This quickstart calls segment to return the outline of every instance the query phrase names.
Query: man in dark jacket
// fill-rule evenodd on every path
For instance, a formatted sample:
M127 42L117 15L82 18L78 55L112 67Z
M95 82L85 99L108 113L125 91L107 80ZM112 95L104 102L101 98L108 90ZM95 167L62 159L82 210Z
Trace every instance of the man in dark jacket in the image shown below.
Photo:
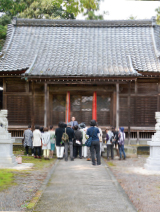
M69 138L69 142L65 142L65 161L68 161L68 146L69 144L70 153L70 157L71 161L75 160L73 158L73 145L74 131L71 127L72 127L71 124L72 123L68 123L67 125L66 132Z

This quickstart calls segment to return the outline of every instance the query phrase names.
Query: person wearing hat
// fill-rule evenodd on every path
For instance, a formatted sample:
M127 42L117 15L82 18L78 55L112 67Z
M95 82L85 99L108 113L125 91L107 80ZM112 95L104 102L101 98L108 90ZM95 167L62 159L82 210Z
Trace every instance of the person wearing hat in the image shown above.
M92 161L92 165L96 165L95 160L95 154L94 154L96 150L97 164L97 165L101 165L100 152L100 147L99 136L100 132L98 128L96 127L94 126L96 126L96 122L95 120L91 120L90 125L91 127L87 129L87 131L86 135L89 135L87 136L92 137L91 149L91 155Z
M123 159L122 158L122 153L123 151L124 161L126 159L126 155L124 149L124 142L125 138L124 127L120 127L119 138L118 142L119 146L119 152L120 156L119 160Z
M85 146L85 143L87 139L86 138L86 134L87 128L85 124L86 123L83 123L79 124L80 131L82 132L82 156L86 158L87 156L87 146Z
M71 127L72 127L71 123L68 123L67 125L66 132L69 138L69 142L66 142L65 145L65 161L68 161L68 146L69 144L70 154L70 158L72 162L74 160L73 155L73 145L74 131Z

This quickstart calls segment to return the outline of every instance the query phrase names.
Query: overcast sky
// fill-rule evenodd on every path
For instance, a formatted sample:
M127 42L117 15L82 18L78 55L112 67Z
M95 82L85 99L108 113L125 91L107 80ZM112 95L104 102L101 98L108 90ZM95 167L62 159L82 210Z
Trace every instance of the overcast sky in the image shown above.
M132 15L137 17L137 19L149 19L153 16L156 16L155 8L160 7L160 1L134 1L116 0L105 0L101 2L100 7L100 12L107 11L109 12L109 15L106 15L105 14L104 19L127 19ZM83 15L80 15L76 18L79 19L83 19L85 18L81 16Z

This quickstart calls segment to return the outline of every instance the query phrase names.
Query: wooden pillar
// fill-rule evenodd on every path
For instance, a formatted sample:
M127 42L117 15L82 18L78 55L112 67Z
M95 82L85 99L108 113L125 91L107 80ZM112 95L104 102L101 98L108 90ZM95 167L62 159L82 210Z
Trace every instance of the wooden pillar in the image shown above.
M49 103L49 88L46 82L44 85L44 127L48 127L48 117Z
M32 130L34 130L35 120L35 93L34 82L32 82L32 116L31 120Z
M116 127L118 130L119 126L119 85L117 82L116 87Z
M93 95L92 110L92 119L96 120L97 122L97 92L94 92Z
M116 91L114 91L112 97L112 108L111 106L112 112L112 119L111 124L112 126L116 126Z
M136 79L135 84L135 96L134 103L134 107L137 107L137 99L138 87L138 83ZM137 120L136 111L134 108L134 124L136 127L137 124ZM137 131L137 145L139 145L139 131Z
M160 79L158 79L158 89L157 102L157 111L160 111Z
M66 95L66 118L65 118L67 125L70 121L70 92L68 91Z
M130 113L131 109L130 111L131 104L130 103L131 99L130 101L131 86L131 82L129 82L128 85L128 144L130 144Z
M3 109L7 109L7 102L6 89L6 80L7 79L3 78Z

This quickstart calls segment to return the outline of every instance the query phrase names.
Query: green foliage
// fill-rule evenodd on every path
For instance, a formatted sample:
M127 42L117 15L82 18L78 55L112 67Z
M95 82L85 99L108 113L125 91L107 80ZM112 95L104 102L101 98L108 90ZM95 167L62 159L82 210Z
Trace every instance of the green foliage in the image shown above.
M1 191L8 188L9 186L13 185L14 175L12 172L13 171L8 170L4 169L6 170L3 169L0 169L0 191Z
M6 15L3 15L0 19L0 51L1 51L4 41L6 37L7 28L7 24L9 24L14 15L15 16L20 18L39 19L45 18L48 19L75 19L78 14L81 13L85 16L87 20L102 20L103 18L103 14L97 15L94 13L99 10L99 4L101 0L0 0L0 12L4 13Z
M0 25L0 39L5 39L6 36L7 26Z
M50 167L48 166L53 165L54 160L55 162L55 157L54 159L46 160L42 159L44 158L40 159L35 159L34 157L30 156L23 156L22 159L23 163L33 163L34 164L34 168L37 169L41 169L45 167Z
M132 14L129 18L129 20L134 20L138 17L136 16L134 16Z
M80 0L80 4L81 10L82 11L84 16L86 16L86 19L89 20L103 20L103 14L107 13L105 11L104 13L100 15L96 15L95 12L99 10L99 4L101 0Z
M157 24L159 24L160 26L160 7L159 7L155 10L157 13Z
M39 19L43 18L50 19L75 19L79 12L78 1L74 0L35 0L22 12L18 14L18 17L25 18L32 18Z

